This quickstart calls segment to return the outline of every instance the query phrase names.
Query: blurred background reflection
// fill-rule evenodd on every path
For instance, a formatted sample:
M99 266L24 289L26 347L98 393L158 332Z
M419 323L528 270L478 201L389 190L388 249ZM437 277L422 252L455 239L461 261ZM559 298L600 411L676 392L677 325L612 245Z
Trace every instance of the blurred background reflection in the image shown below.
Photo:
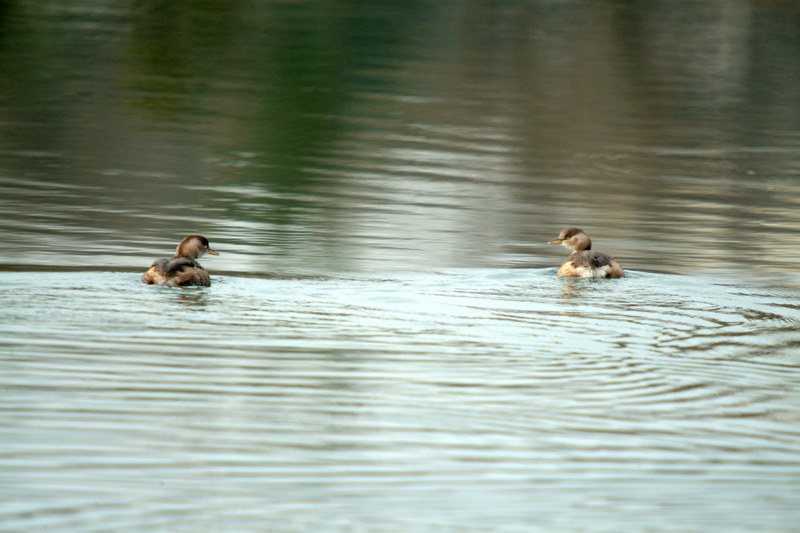
M0 266L5 267L80 267L138 270L190 232L205 233L225 254L214 260L217 271L253 274L423 269L458 266L553 266L564 254L542 245L566 225L579 225L629 268L684 273L717 272L795 284L800 202L800 12L794 2L498 2L242 2L140 2L4 2L0 40Z

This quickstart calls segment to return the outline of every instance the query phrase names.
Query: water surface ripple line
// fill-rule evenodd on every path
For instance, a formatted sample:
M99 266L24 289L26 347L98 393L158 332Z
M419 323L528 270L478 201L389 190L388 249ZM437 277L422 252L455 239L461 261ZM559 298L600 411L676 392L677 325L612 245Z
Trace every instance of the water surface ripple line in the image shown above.
M134 497L153 525L174 525L177 515L192 511L202 520L237 520L270 500L273 517L284 517L281 507L298 508L324 500L320 516L346 513L348 523L364 523L376 507L398 506L390 523L413 527L419 507L430 520L461 502L490 498L519 523L528 523L532 498L586 521L625 509L639 524L660 531L679 531L664 523L701 523L735 508L748 510L743 524L790 516L798 494L800 426L800 352L794 330L800 319L794 292L710 283L704 279L634 272L621 280L562 280L551 269L446 271L374 277L357 276L311 279L216 277L212 288L184 289L143 286L137 274L85 272L5 272L0 274L0 323L2 408L3 522L23 527L75 527L99 517L121 531L129 527L127 508ZM489 519L485 511L461 511L480 522ZM582 502L593 495L604 495L590 510ZM788 531L781 518L770 530ZM187 493L207 503L191 506Z

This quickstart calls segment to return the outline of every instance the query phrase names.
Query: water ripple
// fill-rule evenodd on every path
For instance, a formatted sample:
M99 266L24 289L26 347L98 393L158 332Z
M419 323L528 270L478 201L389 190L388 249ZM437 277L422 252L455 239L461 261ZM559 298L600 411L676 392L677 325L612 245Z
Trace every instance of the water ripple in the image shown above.
M372 505L409 507L425 500L436 513L486 494L503 509L515 512L513 502L555 483L561 488L546 498L550 505L588 520L595 513L580 503L601 487L606 501L596 503L597 517L622 502L696 521L718 516L729 500L749 507L754 514L784 512L796 497L798 425L798 344L794 329L800 318L793 294L709 283L696 279L633 272L623 280L560 280L549 270L461 271L381 277L287 279L216 277L213 288L181 290L140 285L137 274L75 273L3 273L0 282L3 405L2 460L6 470L4 522L26 527L82 528L83 520L99 519L122 530L131 517L120 504L136 494L156 528L173 528L177 515L195 511L200 518L246 516L265 494L276 494L286 508L324 500L319 516L345 515L368 521ZM667 510L660 502L682 502L681 493L693 494L705 507ZM182 493L204 498L208 506L194 508ZM412 514L401 514L391 523L415 525ZM725 498L703 496L723 483ZM298 527L318 523L296 517L289 521ZM466 511L468 516L482 521L480 512ZM656 524L641 513L641 524ZM232 501L241 510L229 516Z

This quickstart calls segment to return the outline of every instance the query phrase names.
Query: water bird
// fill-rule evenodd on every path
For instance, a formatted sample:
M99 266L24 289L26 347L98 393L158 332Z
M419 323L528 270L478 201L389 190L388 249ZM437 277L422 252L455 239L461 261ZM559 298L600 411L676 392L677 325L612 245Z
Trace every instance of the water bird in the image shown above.
M180 242L176 249L175 257L157 259L142 277L142 283L170 286L210 286L211 282L209 274L195 259L206 253L213 255L219 255L217 251L212 250L206 237L199 235L189 235Z
M584 231L578 228L570 227L561 231L557 239L549 242L549 244L559 244L573 251L557 272L558 276L567 277L600 278L625 276L621 266L609 255L591 249L592 243Z

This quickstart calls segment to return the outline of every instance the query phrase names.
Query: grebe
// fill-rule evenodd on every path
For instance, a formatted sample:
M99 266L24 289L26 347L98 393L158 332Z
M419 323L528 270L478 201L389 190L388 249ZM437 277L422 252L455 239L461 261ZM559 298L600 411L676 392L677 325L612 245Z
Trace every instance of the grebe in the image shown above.
M591 250L591 239L580 229L572 227L562 230L557 239L548 244L559 244L571 250L571 254L558 270L558 276L567 277L601 278L610 277L624 277L624 272L620 265L610 256L601 252Z
M158 259L152 265L148 271L144 273L142 279L142 283L172 286L211 286L210 277L208 273L195 259L206 253L213 255L220 255L210 248L208 239L199 235L190 235L183 239L177 247L175 257Z

